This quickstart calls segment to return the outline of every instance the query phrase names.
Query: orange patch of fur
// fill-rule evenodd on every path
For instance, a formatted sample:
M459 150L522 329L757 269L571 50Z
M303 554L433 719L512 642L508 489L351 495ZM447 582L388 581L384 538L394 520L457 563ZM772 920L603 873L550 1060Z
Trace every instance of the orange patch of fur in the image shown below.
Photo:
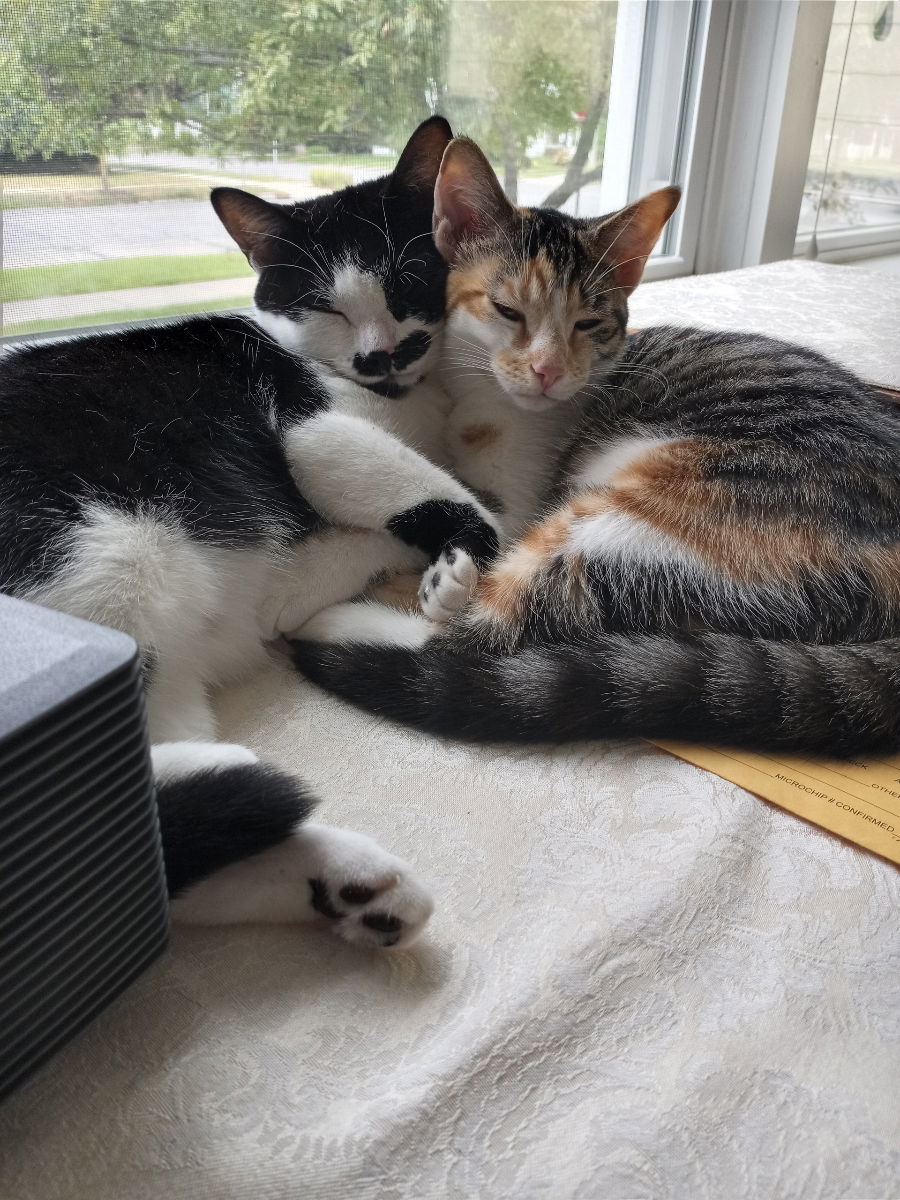
M729 485L705 475L705 468L717 450L689 440L664 445L646 453L613 478L609 495L613 508L655 528L734 579L750 583L795 579L802 568L828 572L840 562L841 556L835 541L806 523L784 519L754 524L733 514Z
M530 527L517 544L477 585L475 596L481 614L511 625L521 619L525 612L528 596L541 572L560 554L568 539L573 523L582 517L598 515L611 507L607 489L596 489L583 494L558 509L554 514ZM581 561L575 556L568 561L573 581L581 579Z
M369 598L374 599L392 608L408 612L420 612L418 592L421 576L420 572L399 574L372 586L366 593Z
M509 551L493 569L480 580L476 588L475 601L479 615L487 615L513 625L523 614L523 606L531 583L541 565L540 558L521 545Z
M499 260L493 255L468 266L459 268L450 272L447 287L447 309L449 313L459 307L465 308L478 318L486 318L490 306L486 293L489 283L499 264Z
M488 422L484 422L466 426L459 432L459 439L471 450L482 450L494 444L502 435L502 431L499 427Z

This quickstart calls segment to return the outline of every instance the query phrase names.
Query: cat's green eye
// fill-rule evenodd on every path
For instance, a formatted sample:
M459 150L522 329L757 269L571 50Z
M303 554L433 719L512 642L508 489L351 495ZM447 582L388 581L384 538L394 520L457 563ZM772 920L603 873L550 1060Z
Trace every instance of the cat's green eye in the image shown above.
M512 308L501 304L496 301L492 300L492 303L499 314L509 321L518 322L523 322L524 318L523 314Z
M586 332L597 328L601 323L599 319L585 319L575 322L574 327L576 330Z

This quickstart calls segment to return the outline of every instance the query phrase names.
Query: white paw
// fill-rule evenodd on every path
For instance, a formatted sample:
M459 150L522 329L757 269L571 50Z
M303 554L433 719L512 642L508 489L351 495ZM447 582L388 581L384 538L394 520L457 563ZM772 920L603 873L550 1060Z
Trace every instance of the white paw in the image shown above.
M433 899L405 861L390 854L367 836L346 830L306 822L296 833L295 839L302 844L303 868L308 880L311 907L333 922L332 929L347 942L382 947L401 947L410 945L421 933L433 910Z
M449 548L441 554L438 560L427 568L419 588L419 598L422 611L431 621L446 622L466 605L478 580L478 569L472 557L464 550L457 548Z

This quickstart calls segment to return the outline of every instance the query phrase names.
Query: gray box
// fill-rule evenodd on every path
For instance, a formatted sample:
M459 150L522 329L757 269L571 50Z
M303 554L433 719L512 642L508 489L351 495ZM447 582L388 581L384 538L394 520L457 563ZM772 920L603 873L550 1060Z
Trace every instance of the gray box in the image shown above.
M6 1094L119 994L166 947L169 931L168 906L144 712L141 666L135 642L122 633L0 595L0 1096Z

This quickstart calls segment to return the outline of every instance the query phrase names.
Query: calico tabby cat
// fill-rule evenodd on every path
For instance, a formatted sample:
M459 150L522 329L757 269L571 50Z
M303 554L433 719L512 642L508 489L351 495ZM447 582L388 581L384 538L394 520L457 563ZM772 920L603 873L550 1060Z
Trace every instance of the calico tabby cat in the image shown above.
M626 298L676 197L664 191L600 222L579 221L556 212L512 209L476 147L458 140L448 147L436 188L435 241L450 262L448 346L468 345L478 414L465 407L452 418L462 438L483 445L483 476L512 496L515 527L539 497L529 492L550 470L558 428L542 439L532 415L565 409L588 374L587 400L555 475L555 503L479 579L469 600L472 565L452 550L431 576L422 596L433 617L452 616L445 630L416 616L395 617L391 636L368 630L369 611L348 604L321 614L305 628L295 656L304 674L366 709L418 728L473 740L549 741L614 736L679 739L842 756L900 748L900 420L893 406L847 371L808 350L756 336L663 326L626 337Z
M212 193L217 212L258 272L255 322L223 315L22 348L4 359L0 376L0 587L13 595L119 628L136 638L146 665L148 711L169 881L176 916L200 921L333 919L338 932L353 940L382 944L408 943L431 912L430 898L406 866L362 836L304 822L313 805L297 782L261 764L247 748L217 744L206 689L259 663L265 642L320 605L357 594L383 566L425 563L450 544L483 561L497 546L495 518L457 482L398 439L394 431L437 421L419 381L429 367L443 316L444 265L431 240L432 191L450 127L435 117L416 130L392 175L295 206L278 207L231 188ZM357 526L351 551L323 562L324 522Z

